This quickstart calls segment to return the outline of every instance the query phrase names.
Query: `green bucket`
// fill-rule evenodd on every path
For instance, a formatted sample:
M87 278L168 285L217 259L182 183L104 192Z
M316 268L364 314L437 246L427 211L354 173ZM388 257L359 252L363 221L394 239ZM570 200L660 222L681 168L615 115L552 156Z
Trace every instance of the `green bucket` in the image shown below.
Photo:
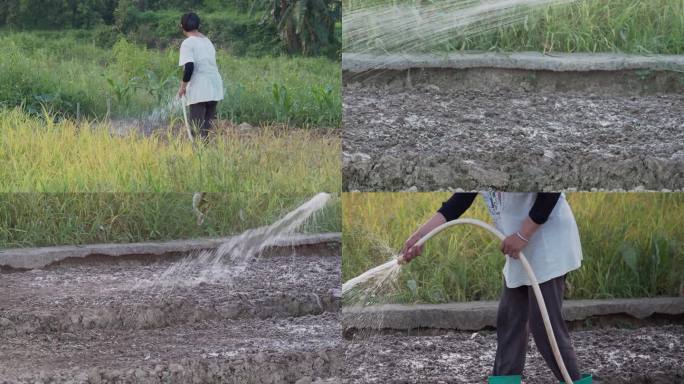
M516 375L512 376L489 376L488 380L488 384L520 384L521 382L521 376L519 375Z

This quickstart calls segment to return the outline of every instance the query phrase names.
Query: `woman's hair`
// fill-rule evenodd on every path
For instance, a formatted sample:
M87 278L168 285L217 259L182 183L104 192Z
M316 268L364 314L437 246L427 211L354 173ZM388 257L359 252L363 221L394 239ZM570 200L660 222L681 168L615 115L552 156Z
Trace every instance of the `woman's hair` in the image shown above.
M182 15L181 20L181 26L185 32L190 32L198 29L200 25L200 19L198 15L193 12L189 12Z

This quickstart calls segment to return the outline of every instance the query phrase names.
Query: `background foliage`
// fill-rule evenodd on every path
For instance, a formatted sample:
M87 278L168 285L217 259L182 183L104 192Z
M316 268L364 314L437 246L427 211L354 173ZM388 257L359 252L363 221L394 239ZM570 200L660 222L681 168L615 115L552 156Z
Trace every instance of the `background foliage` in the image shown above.
M64 32L45 31L12 33L0 37L0 43L6 48L0 64L0 108L22 106L30 115L43 116L43 108L64 117L74 117L79 104L81 117L103 119L110 102L112 118L136 117L143 118L166 105L175 94L181 75L177 62L177 50L149 49L121 38L109 49L100 48L79 31ZM339 62L323 57L241 57L219 50L217 58L224 82L226 97L219 105L219 117L238 124L244 122L255 124L278 123L301 126L338 127L341 119L341 71ZM181 117L179 108L171 117Z
M239 55L263 55L283 53L314 55L324 54L334 57L340 53L340 0L105 0L5 0L0 10L0 28L9 28L15 30L52 30L85 29L92 32L100 46L109 47L123 35L129 40L151 47L163 47L176 44L181 37L179 33L179 19L182 12L197 11L202 19L201 29L222 48ZM281 33L285 24L295 26L288 34ZM281 8L284 12L275 14L271 11Z

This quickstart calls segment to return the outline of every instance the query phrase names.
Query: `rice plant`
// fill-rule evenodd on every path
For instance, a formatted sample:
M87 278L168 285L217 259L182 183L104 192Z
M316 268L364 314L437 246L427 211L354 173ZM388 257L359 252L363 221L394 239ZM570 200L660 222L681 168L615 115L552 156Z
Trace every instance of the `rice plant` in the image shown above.
M322 191L335 192L341 190L340 140L336 132L302 129L285 129L281 126L256 127L245 133L231 126L221 127L211 142L192 144L177 126L162 126L150 136L144 136L134 130L118 134L112 133L113 127L110 122L84 121L56 117L47 110L43 117L35 117L18 108L0 112L0 192L182 192L193 191L259 194L277 192L292 195L312 195Z

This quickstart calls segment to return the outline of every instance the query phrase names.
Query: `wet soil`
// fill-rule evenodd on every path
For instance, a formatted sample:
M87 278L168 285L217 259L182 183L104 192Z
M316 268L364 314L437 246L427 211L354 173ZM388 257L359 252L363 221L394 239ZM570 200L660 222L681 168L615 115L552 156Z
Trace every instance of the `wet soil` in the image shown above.
M347 342L345 353L345 375L352 382L369 383L483 383L491 373L496 347L496 334L490 330L474 333L458 332L440 336L408 336L400 334L363 336L359 335ZM596 383L646 383L671 384L684 382L684 325L665 325L634 328L604 328L570 332L582 372L593 374ZM525 370L525 384L557 383L535 346L531 337Z
M206 321L193 324L177 325L158 329L132 330L93 329L76 332L25 334L3 338L0 354L4 363L0 367L0 377L11 382L34 382L39 379L46 383L76 382L119 383L156 383L160 382L193 383L272 383L293 382L304 377L327 377L336 375L342 364L338 348L339 323L335 314L287 319Z
M680 189L684 186L684 95L677 93L660 93L640 95L599 94L578 90L563 91L527 90L523 88L460 89L427 84L400 88L355 82L346 84L344 89L343 182L345 191L386 191L412 190L427 191L454 189L479 190L490 188L515 191L574 189L647 190Z
M86 383L267 383L312 382L338 376L342 366L339 317L339 248L332 254L292 254L261 257L232 279L203 281L191 278L199 273L197 264L184 271L178 285L158 277L177 261L122 258L90 258L59 263L46 268L0 275L0 382Z

